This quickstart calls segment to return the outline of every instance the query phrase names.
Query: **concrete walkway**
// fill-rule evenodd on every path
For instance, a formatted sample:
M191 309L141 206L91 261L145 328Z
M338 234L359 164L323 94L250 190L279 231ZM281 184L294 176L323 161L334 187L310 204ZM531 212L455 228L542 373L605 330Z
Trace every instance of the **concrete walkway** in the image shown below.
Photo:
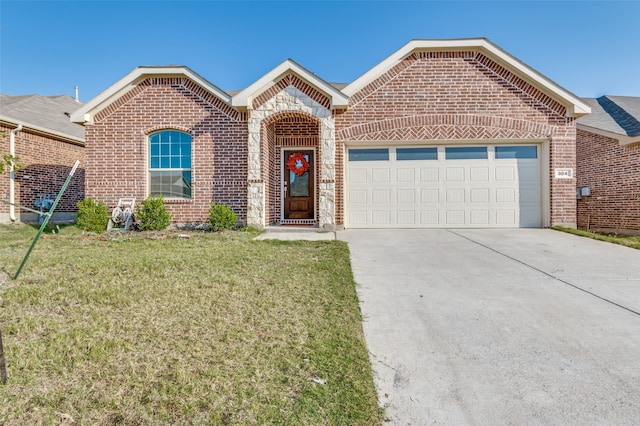
M364 320L363 327L373 366L381 405L385 406L390 424L407 425L494 425L498 424L591 425L636 425L640 423L640 251L550 230L350 230L337 232L338 239L348 242Z
M311 241L330 240L336 240L336 232L327 232L312 228L306 227L269 227L262 234L255 238L257 240L266 240L270 239L281 240L307 240Z

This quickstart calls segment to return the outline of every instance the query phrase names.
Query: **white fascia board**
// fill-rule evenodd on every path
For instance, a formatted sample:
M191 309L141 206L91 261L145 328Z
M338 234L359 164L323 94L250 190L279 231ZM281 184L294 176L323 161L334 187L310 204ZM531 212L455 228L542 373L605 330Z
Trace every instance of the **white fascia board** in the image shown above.
M621 146L624 146L640 142L640 136L630 136L609 131L586 125L579 123L576 124L577 129L596 134L613 139L617 140Z
M348 104L348 97L338 90L317 76L296 63L292 59L288 59L269 72L245 89L234 95L230 104L234 107L244 109L248 107L251 99L260 94L276 83L285 75L289 73L294 74L330 98L332 108L346 108Z
M152 66L148 67L138 67L109 87L77 110L72 113L70 117L70 121L80 124L92 124L94 115L112 102L125 94L146 78L155 77L184 76L192 80L204 88L224 102L230 105L231 101L231 97L226 93L187 67L181 66L167 66L155 67Z
M41 134L55 137L59 139L62 139L73 144L84 145L85 141L84 139L61 132L54 131L50 129L40 126L28 123L22 120L19 120L2 115L0 115L0 122L14 125L17 127L18 123L23 125L22 131L30 131Z
M400 62L415 51L451 51L476 50L503 66L565 106L567 110L567 116L576 117L591 113L590 107L578 97L558 85L497 46L485 38L477 38L475 39L428 40L413 40L408 43L344 88L342 92L348 96L352 96Z

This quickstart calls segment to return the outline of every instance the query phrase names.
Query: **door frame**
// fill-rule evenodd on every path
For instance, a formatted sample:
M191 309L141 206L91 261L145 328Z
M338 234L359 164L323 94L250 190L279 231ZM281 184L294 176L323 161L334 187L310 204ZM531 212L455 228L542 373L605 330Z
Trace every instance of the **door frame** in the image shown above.
M317 151L316 147L306 146L282 146L280 149L280 180L279 184L280 188L280 221L291 220L309 220L318 221L318 206L317 202L318 192L318 180ZM314 172L313 193L313 218L309 219L285 219L285 173L284 175L286 160L284 153L286 151L312 151Z

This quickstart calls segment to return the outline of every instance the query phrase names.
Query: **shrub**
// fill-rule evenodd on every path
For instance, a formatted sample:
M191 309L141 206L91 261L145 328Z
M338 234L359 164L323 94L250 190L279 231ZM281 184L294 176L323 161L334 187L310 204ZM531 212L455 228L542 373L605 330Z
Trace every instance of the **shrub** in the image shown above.
M136 217L138 221L138 227L142 230L162 230L168 227L171 222L171 214L164 205L162 196L157 197L149 197L141 203L142 207L136 211Z
M215 232L227 229L231 229L237 224L237 214L228 206L223 204L219 204L214 201L210 205L208 223L211 228L211 230Z
M91 198L87 198L76 203L78 210L76 221L77 225L82 229L89 232L100 233L104 232L107 226L109 219L109 214L106 205L102 202L97 203Z

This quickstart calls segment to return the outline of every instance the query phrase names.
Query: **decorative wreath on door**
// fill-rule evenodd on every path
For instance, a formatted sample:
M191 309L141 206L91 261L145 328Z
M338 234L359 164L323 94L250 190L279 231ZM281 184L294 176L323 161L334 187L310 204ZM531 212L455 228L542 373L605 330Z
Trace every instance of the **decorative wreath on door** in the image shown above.
M287 163L287 168L292 172L298 176L302 176L306 172L308 171L309 167L309 162L305 158L304 154L300 152L296 152L291 154L288 158Z

